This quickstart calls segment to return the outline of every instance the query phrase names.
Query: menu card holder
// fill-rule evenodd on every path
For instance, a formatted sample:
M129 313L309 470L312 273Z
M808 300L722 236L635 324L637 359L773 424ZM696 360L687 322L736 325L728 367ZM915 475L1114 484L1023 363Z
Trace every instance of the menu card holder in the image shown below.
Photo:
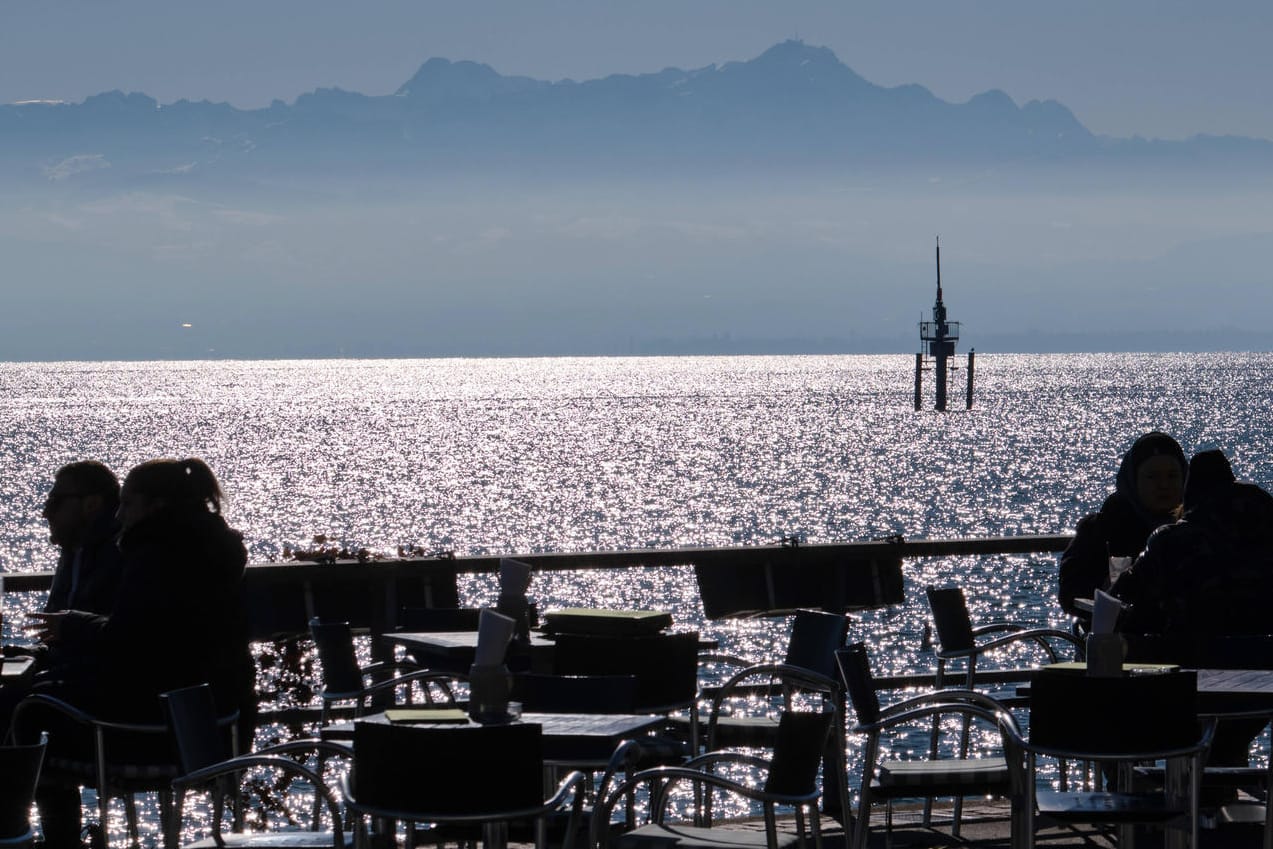
M474 720L485 723L507 720L511 676L503 660L515 628L515 621L508 617L484 608L480 614L478 639L474 663L470 669L470 713Z

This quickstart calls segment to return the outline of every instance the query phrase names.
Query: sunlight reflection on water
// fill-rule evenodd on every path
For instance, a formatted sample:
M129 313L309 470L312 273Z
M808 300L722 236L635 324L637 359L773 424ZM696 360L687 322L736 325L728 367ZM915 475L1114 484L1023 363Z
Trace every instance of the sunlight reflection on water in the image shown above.
M0 364L0 445L6 473L0 479L0 566L10 573L52 568L55 557L39 514L52 470L70 460L96 456L120 471L154 456L204 456L230 495L226 515L245 534L253 560L271 559L320 533L350 546L390 552L401 544L473 554L771 543L793 534L809 542L851 541L899 533L910 539L1068 532L1110 490L1119 457L1137 433L1158 428L1176 435L1187 451L1222 446L1241 478L1273 484L1270 423L1273 357L1265 354L1016 356L979 355L976 406L946 414L911 410L910 356L488 359L480 360ZM923 559L907 564L907 604L854 615L852 637L870 643L879 673L928 670L933 658L919 649L927 614L924 585L958 583L969 590L974 619L1005 615L1043 625L1066 626L1053 598L1053 555ZM660 606L737 654L771 657L785 642L785 620L704 622L693 579L684 569L542 574L531 591L541 606ZM489 575L461 579L462 595L468 603L491 602L495 592ZM34 597L6 602L5 638L12 639Z

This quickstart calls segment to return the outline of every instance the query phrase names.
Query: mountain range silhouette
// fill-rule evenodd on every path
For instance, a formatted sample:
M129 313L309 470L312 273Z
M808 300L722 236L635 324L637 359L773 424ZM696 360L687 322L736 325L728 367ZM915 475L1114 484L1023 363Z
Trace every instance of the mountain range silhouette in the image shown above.
M180 101L162 105L144 94L109 91L76 104L36 102L0 106L0 170L11 178L61 182L216 179L293 173L420 174L539 169L575 174L619 170L685 173L906 167L917 162L1050 167L1066 163L1188 162L1190 167L1268 169L1273 163L1273 142L1203 135L1181 143L1100 137L1090 133L1065 106L1053 100L1016 104L1003 91L989 90L961 104L943 101L918 84L882 88L858 75L828 49L793 40L777 44L752 60L693 69L553 82L503 75L481 63L431 58L391 95L371 96L329 87L260 109L239 109L224 103Z

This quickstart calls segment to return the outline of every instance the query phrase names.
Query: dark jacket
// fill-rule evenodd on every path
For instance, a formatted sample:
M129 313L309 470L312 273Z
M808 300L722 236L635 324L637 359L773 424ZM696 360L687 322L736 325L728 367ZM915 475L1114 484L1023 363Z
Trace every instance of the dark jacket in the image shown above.
M124 560L123 577L116 603L107 616L70 612L63 628L63 647L68 653L93 660L91 673L83 673L84 663L72 668L66 694L100 714L138 719L161 717L158 694L173 689L205 682L212 685L220 712L242 707L245 699L252 699L253 671L240 595L246 555L240 534L229 528L218 514L163 511L144 518L120 538Z
M1062 607L1070 614L1085 617L1089 615L1073 607L1075 597L1092 599L1096 589L1105 587L1109 579L1109 556L1136 557L1143 551L1150 535L1160 524L1170 522L1172 518L1165 516L1147 521L1130 506L1126 499L1116 493L1106 499L1099 512L1085 517L1077 525L1075 536L1060 558L1058 598Z
M1190 634L1201 636L1235 636L1273 633L1273 496L1253 484L1231 483L1221 487L1203 503L1189 510L1184 519L1151 535L1145 553L1115 585L1114 594L1132 606L1120 619L1120 629L1130 633Z
M1176 515L1151 513L1140 501L1137 486L1137 472L1141 463L1155 456L1171 456L1180 464L1183 479L1186 467L1183 453L1176 441L1165 434L1154 431L1139 437L1122 459L1116 477L1116 491L1106 498L1098 512L1079 520L1074 538L1059 560L1058 599L1066 613L1085 618L1090 615L1074 608L1074 598L1093 598L1096 589L1106 587L1109 577L1109 557L1135 557L1143 551L1151 533L1160 526L1175 521Z
M113 606L122 575L122 555L116 542L118 526L111 513L103 513L93 524L83 545L77 549L63 549L58 560L49 595L44 610L48 612L75 610L101 614L108 614ZM75 563L77 552L79 556L78 567Z

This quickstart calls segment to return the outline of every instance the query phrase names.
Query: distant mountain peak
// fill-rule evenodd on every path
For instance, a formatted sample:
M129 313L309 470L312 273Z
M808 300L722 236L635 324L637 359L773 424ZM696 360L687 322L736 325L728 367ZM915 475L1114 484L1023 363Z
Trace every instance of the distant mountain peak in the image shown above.
M405 83L395 92L395 96L430 101L440 99L469 99L484 100L496 95L523 90L545 84L525 77L504 77L488 65L468 60L452 61L444 58L434 57L426 61L411 79Z

